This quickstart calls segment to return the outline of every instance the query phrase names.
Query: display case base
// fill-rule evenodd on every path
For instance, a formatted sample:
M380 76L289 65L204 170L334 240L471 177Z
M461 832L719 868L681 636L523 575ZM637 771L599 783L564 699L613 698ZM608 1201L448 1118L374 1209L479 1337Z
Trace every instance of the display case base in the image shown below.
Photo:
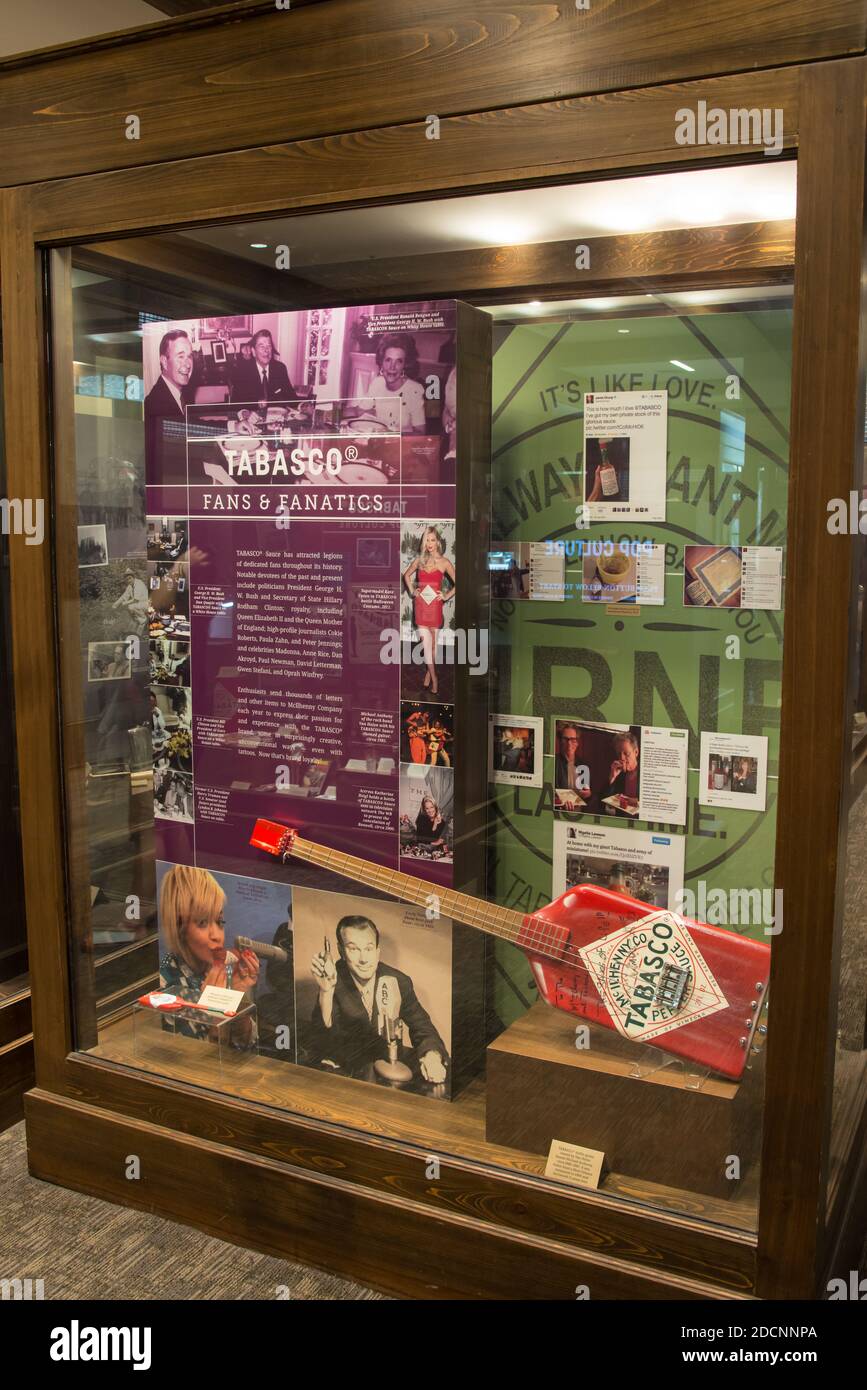
M760 1142L759 1077L750 1070L739 1084L706 1075L699 1086L680 1064L640 1076L634 1075L639 1050L613 1032L594 1027L589 1048L576 1048L576 1020L539 1002L488 1046L486 1134L487 1142L546 1155L553 1139L603 1151L607 1165L626 1175L724 1199L733 1196L751 1164L756 1161Z
M395 1156L386 1145L339 1136L369 1169L364 1183L353 1158L328 1162L316 1141L317 1125L289 1116L280 1126L302 1123L306 1140L269 1143L268 1154L249 1152L247 1127L256 1112L237 1110L231 1124L209 1124L209 1139L153 1122L167 1115L158 1105L141 1107L149 1117L122 1115L35 1088L25 1098L30 1175L117 1204L157 1214L246 1248L311 1265L404 1299L575 1301L576 1297L666 1301L752 1298L742 1239L723 1237L714 1260L703 1259L696 1244L685 1260L691 1272L674 1273L636 1216L642 1234L605 1242L597 1232L592 1249L576 1244L577 1226L537 1217L533 1188L518 1174L503 1174L488 1192L486 1181L470 1171L466 1191L458 1191L464 1165L445 1169L433 1185L425 1176L425 1156ZM128 1180L130 1153L141 1158L140 1180ZM674 1228L681 1266L686 1252L681 1230ZM198 1105L192 1090L181 1098L187 1113ZM644 1265L626 1255L646 1251L656 1257ZM410 1180L395 1176L395 1159L406 1164ZM718 1267L727 1285L713 1281ZM222 1105L218 1098L207 1098L207 1106ZM380 1191L369 1185L380 1174ZM533 1229L506 1224L511 1218ZM171 1087L164 1090L172 1109Z

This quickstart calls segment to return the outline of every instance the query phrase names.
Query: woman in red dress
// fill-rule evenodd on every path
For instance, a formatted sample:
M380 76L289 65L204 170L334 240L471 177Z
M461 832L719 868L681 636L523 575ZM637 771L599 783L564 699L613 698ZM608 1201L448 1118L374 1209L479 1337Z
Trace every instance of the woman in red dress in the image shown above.
M418 554L403 573L403 580L414 601L414 622L418 630L427 669L423 683L434 695L439 692L436 671L436 634L443 626L443 604L455 598L455 569L443 553L445 548L443 538L434 527L427 527L423 533ZM448 577L451 587L447 593L442 592L444 575Z

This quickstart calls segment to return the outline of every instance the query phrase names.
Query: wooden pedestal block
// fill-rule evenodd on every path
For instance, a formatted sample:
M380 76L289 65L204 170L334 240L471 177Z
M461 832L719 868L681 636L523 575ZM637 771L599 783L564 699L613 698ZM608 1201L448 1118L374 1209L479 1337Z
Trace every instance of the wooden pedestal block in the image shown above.
M760 1088L755 1072L748 1072L740 1084L709 1076L698 1090L690 1088L682 1066L676 1063L641 1079L629 1074L643 1051L606 1029L591 1028L591 1046L581 1051L575 1048L576 1027L581 1021L539 1002L488 1047L486 1139L491 1143L547 1155L553 1138L605 1152L607 1169L652 1182L724 1198L735 1193L738 1183L725 1177L729 1154L741 1157L741 1178L757 1157L761 1139Z

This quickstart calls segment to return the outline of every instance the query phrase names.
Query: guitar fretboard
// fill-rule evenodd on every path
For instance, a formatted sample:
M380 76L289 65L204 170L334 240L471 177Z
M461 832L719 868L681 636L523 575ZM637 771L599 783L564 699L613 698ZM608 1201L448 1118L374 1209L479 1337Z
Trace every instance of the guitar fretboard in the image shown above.
M505 940L516 942L524 922L523 914L382 866L376 865L332 848L327 848L296 836L291 847L291 854L405 901L427 908L435 901L438 914L466 924Z

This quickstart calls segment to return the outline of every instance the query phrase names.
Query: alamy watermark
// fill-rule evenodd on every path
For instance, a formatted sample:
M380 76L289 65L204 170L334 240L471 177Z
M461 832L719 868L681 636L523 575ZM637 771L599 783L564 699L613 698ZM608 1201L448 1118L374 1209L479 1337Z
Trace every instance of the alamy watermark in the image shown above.
M695 889L689 888L678 889L675 894L674 910L687 918L711 925L728 926L762 926L766 936L779 935L783 927L783 889L738 889L708 888L706 881L700 879Z
M9 1279L0 1279L0 1301L33 1301L44 1300L45 1296L44 1287L44 1280L27 1278L23 1279L19 1278Z
M4 535L16 534L25 536L25 545L40 545L44 538L44 499L25 499L0 497L0 529Z
M783 148L783 110L779 108L732 108L728 110L714 107L708 109L707 101L698 101L696 108L680 108L675 113L675 141L681 145L739 145L762 146L765 157L779 155Z
M469 666L471 675L485 675L488 669L489 637L487 628L449 629L447 636L441 629L428 652L425 640L406 637L397 629L384 629L380 634L380 660L382 664L397 665L424 665Z
M867 535L867 498L863 498L857 490L851 490L847 498L832 498L827 503L827 529L830 534L835 535L847 534L852 535Z

